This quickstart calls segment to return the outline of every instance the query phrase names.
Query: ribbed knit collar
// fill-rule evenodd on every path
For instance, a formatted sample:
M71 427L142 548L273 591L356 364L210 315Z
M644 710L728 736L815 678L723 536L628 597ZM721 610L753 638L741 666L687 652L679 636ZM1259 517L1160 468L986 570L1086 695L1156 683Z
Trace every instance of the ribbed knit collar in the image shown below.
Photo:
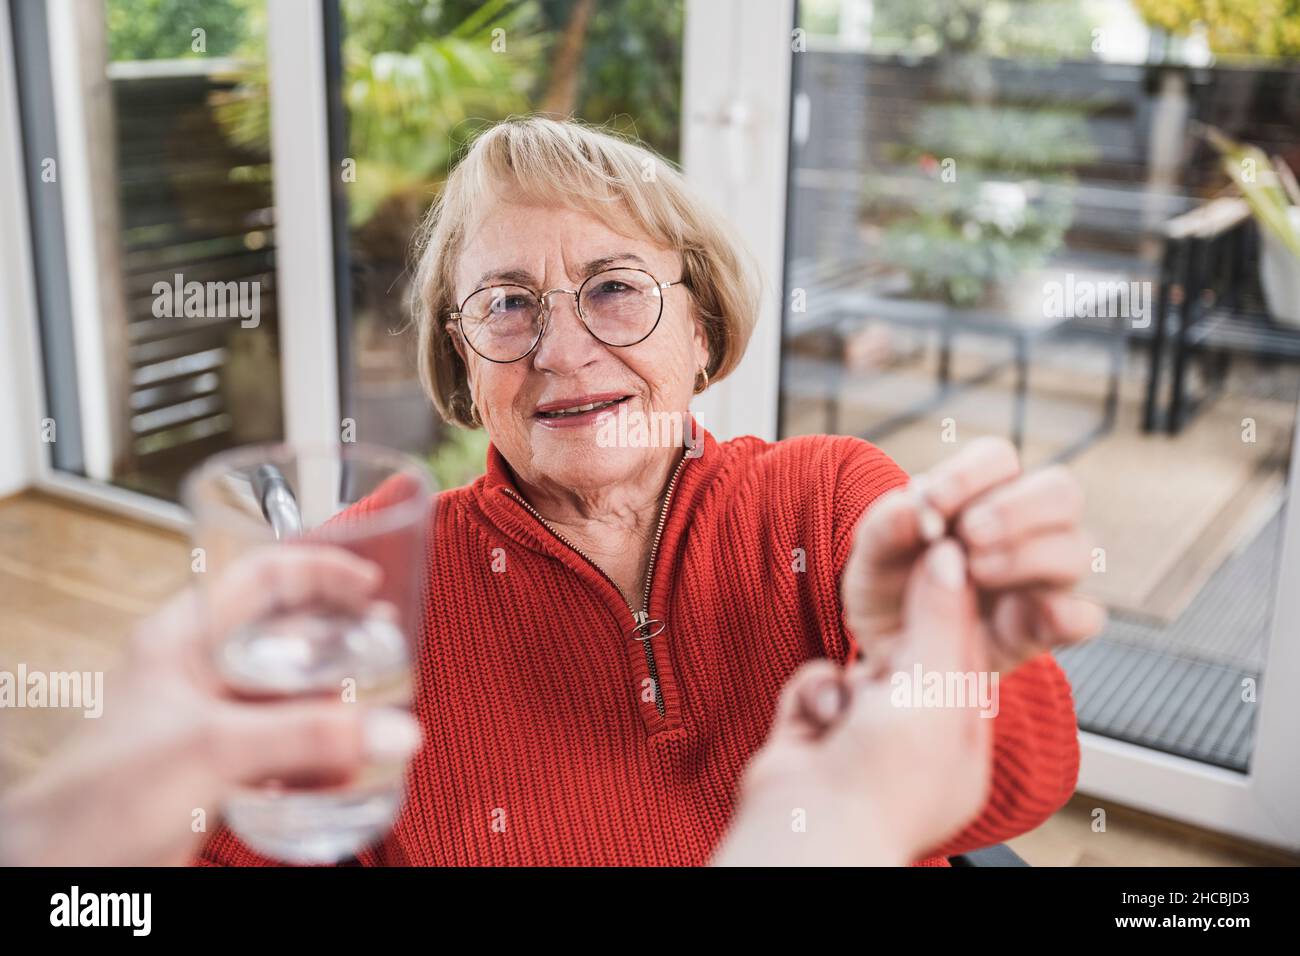
M593 569L587 560L560 541L527 510L512 494L523 498L508 463L497 447L490 443L487 451L485 475L471 487L479 508L493 528L532 550L554 556L585 577L593 577ZM681 470L668 511L655 572L657 582L663 574L670 574L682 539L700 497L710 486L723 464L721 447L711 433L696 424L693 417L684 430L688 436L697 430L703 434L703 453L695 457L689 457ZM593 580L599 581L604 577L595 571ZM603 586L611 584L605 578Z

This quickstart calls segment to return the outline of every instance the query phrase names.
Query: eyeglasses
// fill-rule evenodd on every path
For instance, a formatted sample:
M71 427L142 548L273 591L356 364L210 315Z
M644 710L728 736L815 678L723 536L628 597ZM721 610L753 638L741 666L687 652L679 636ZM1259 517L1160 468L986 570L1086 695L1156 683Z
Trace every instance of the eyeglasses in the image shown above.
M635 268L615 268L591 275L575 290L553 289L541 293L518 285L499 285L478 289L466 298L457 312L450 313L448 318L457 321L461 335L474 351L488 361L502 364L521 360L535 349L545 332L552 308L550 297L557 294L574 295L578 316L592 336L607 346L623 348L636 345L653 333L662 315L662 290L681 285L682 280L660 283L650 273Z

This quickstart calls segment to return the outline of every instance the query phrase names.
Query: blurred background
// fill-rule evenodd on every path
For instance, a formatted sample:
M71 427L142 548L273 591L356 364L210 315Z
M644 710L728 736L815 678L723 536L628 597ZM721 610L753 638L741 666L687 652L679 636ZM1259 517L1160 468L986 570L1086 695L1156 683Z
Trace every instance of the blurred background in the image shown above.
M1064 461L1084 483L1097 550L1089 590L1113 612L1103 637L1059 656L1073 683L1086 748L1080 798L1017 849L1036 863L1275 862L1300 848L1300 728L1297 578L1300 519L1290 505L1300 372L1300 219L1292 170L1300 170L1300 3L1295 0L716 0L0 0L0 275L5 316L0 471L0 667L108 667L132 623L190 576L176 489L184 472L212 452L253 441L312 438L389 444L424 457L445 488L481 473L486 436L438 422L417 381L408 296L410 240L461 146L491 122L536 110L614 126L672 159L743 232L763 269L769 296L743 369L700 399L700 417L719 437L837 432L871 439L915 473L981 434L1011 437L1030 466ZM159 316L156 284L177 278L260 290L258 321L200 309ZM60 731L44 720L0 740L0 768L21 775L36 766Z

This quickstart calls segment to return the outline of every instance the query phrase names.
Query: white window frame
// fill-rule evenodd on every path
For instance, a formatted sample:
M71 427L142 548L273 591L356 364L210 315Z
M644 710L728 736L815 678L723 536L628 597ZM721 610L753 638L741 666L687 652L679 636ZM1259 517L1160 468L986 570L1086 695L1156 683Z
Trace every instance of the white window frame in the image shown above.
M276 217L278 310L285 435L287 441L309 445L336 445L341 438L340 401L335 301L333 235L324 22L321 0L267 0L267 54L271 97L272 163Z
M750 433L771 441L776 438L784 268L785 226L792 32L794 25L794 0L687 0L683 49L682 160L684 173L731 222L757 261L763 283L763 301L745 357L733 374L695 399L694 410L702 424L721 440Z
M29 186L40 173L23 153L9 0L0 0L0 175L0 180L15 186L0 191L0 217L11 226L0 231L0 304L9 318L3 329L4 364L9 365L0 393L8 412L1 428L11 435L15 455L0 474L0 493L11 494L30 487L173 528L185 527L183 512L173 504L53 468L48 444L42 439L42 421L47 415L27 197ZM64 195L64 221L78 343L76 359L81 390L82 425L99 428L99 437L83 442L87 470L93 475L104 471L107 451L101 442L108 426L87 396L87 385L96 384L102 394L105 381L101 349L87 348L81 334L100 345L96 327L99 286L86 259L93 223L88 205L88 173L85 162L64 162L60 155L57 168ZM71 43L75 20L66 0L58 0L49 7L51 69L56 99L63 105L72 96L75 44ZM68 115L56 116L62 151L80 138L75 128L81 112L78 106Z
M7 496L37 482L39 473L38 462L49 458L40 440L41 402L35 401L43 392L34 323L35 305L25 167L17 94L9 0L0 0L0 182L15 184L13 188L0 189L0 220L10 225L0 230L0 313L6 318L0 325L0 408L8 410L0 419L0 441L15 454L0 458L0 496Z
M773 441L777 436L777 397L780 383L781 311L777 297L783 293L791 60L792 0L688 0L684 72L684 163L686 174L718 204L758 256L768 293L746 357L737 373L702 394L695 406L702 422L721 439L749 433ZM1213 830L1293 850L1300 849L1300 746L1295 741L1300 722L1300 695L1290 691L1300 678L1300 589L1286 584L1300 578L1300 453L1292 457L1286 523L1275 608L1264 674L1258 690L1256 737L1249 773L1240 774L1085 732L1080 734L1082 757L1078 791ZM741 141L749 162L737 171L730 152ZM799 117L801 136L809 119L806 104ZM1292 447L1300 449L1300 427Z
M11 226L0 231L0 308L13 319L2 328L0 365L0 401L13 412L0 421L0 439L13 431L11 446L20 450L0 468L0 496L31 487L175 530L187 530L190 520L179 506L107 483L108 454L101 441L107 432L102 416L105 375L99 337L99 286L87 250L93 248L93 211L85 155L75 83L75 0L51 0L48 27L61 156L58 165L75 324L86 478L55 469L39 428L47 404L40 353L40 319L35 288L27 193L33 174L22 146L9 1L0 0L0 178L16 188L0 190L0 217ZM277 220L277 285L284 428L287 441L315 444L337 443L341 428L335 310L323 16L319 0L267 0L267 57L271 90L273 183Z
M1079 791L1236 836L1300 852L1300 741L1295 733L1300 726L1300 695L1292 690L1300 680L1300 643L1293 638L1300 630L1300 591L1289 582L1300 580L1300 458L1300 418L1298 414L1292 449L1272 619L1263 671L1256 690L1258 712L1249 772L1241 774L1086 732L1081 733L1082 751Z

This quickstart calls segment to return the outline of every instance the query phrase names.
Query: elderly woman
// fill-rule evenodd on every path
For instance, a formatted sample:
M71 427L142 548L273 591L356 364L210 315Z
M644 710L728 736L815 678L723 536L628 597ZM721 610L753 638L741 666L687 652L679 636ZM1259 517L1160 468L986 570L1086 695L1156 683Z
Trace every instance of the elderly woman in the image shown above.
M418 273L420 362L424 381L441 415L452 423L486 429L490 442L485 476L439 497L435 512L415 711L427 741L412 763L406 807L389 839L361 856L361 862L400 864L703 864L719 849L741 789L742 772L767 737L784 683L807 661L861 653L877 673L888 672L903 617L905 586L932 539L949 532L965 549L964 571L979 595L981 658L1002 677L992 719L992 778L982 810L964 830L917 862L941 866L945 856L1003 840L1037 826L1072 794L1079 758L1070 689L1047 649L1091 635L1102 623L1099 610L1069 592L1088 564L1078 488L1059 468L1023 476L1009 444L977 441L926 478L922 495L887 454L860 439L812 435L771 443L749 436L720 444L689 417L690 399L734 370L744 353L757 312L757 282L735 240L672 168L643 148L578 124L531 118L499 124L481 135L454 170L424 227ZM260 859L223 831L206 848L209 862L254 863ZM798 831L804 809L795 786L777 826ZM682 421L683 440L664 443L661 429L610 425ZM915 793L918 809L934 795Z

